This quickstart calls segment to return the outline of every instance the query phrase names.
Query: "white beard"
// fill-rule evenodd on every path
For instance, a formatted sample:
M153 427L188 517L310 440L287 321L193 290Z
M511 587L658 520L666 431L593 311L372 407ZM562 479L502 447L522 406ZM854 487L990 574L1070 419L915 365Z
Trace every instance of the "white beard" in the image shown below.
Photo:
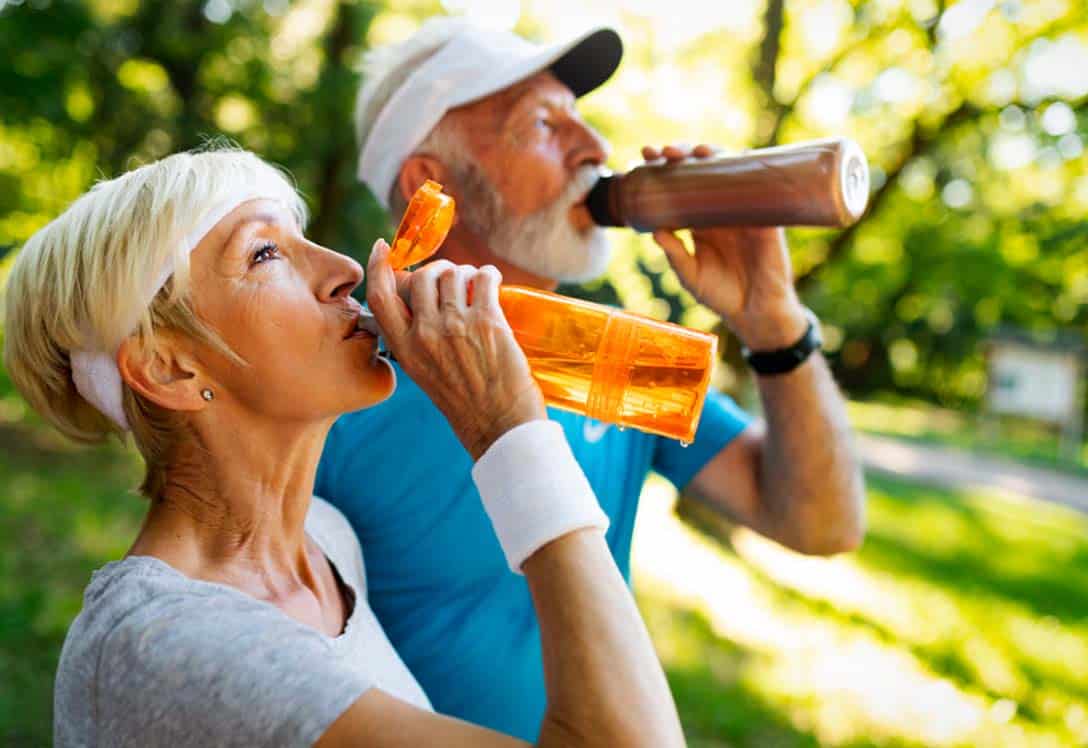
M465 198L459 206L462 220L471 231L487 241L488 247L493 254L533 274L561 282L583 282L597 278L606 271L611 255L611 245L605 230L595 226L584 232L577 231L570 221L570 209L584 199L586 194L599 178L599 169L588 165L581 168L561 195L549 205L526 217L512 217L505 208L502 199L484 175L474 168L466 169L460 176Z

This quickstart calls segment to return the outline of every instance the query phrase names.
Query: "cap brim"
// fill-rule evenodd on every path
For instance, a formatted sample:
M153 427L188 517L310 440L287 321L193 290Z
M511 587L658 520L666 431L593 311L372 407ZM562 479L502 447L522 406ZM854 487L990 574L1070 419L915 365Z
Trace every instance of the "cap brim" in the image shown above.
M569 87L576 97L580 97L600 86L610 78L619 66L623 52L622 40L615 30L608 28L599 28L578 40L548 67L558 79Z
M546 47L508 66L489 70L487 75L481 75L448 102L450 108L470 103L513 85L541 71L549 70L578 97L592 90L607 81L618 67L623 51L622 41L613 29L599 28L567 41Z

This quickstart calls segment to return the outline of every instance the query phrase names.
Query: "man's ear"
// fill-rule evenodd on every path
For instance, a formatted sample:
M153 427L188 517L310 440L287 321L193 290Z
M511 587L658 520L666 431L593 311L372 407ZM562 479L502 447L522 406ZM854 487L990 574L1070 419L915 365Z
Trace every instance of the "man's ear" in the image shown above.
M135 337L126 338L119 347L116 362L123 381L142 396L166 409L180 411L201 411L208 403L201 397L193 359L186 354L175 350L170 340L160 333L146 354Z
M423 154L416 154L406 159L401 168L397 182L397 187L405 202L409 202L411 198L426 180L430 179L446 186L449 172L445 165L435 157Z

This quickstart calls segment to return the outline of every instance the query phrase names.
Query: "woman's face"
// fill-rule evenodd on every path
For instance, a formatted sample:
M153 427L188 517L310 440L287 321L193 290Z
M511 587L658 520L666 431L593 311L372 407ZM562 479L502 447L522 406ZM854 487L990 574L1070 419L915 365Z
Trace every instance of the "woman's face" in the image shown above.
M388 397L396 383L391 366L377 355L377 338L355 327L361 305L350 295L363 278L363 270L356 261L304 239L289 209L278 201L259 199L241 204L216 225L191 254L192 298L196 312L247 365L240 365L207 346L196 353L218 399L224 393L245 410L283 422L306 422L328 418L378 403Z

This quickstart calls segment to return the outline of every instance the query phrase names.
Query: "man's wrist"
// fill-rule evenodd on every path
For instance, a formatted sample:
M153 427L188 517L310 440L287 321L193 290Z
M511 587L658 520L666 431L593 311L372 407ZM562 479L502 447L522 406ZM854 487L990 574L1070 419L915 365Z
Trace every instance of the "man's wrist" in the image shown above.
M807 330L810 320L804 306L798 301L773 309L755 311L746 315L744 320L737 320L731 327L744 347L752 351L764 351L777 350L793 345Z
M807 323L805 331L790 345L774 349L769 349L754 351L742 345L742 354L751 369L760 376L773 376L785 374L793 371L807 361L822 345L819 321L810 310L805 309Z

